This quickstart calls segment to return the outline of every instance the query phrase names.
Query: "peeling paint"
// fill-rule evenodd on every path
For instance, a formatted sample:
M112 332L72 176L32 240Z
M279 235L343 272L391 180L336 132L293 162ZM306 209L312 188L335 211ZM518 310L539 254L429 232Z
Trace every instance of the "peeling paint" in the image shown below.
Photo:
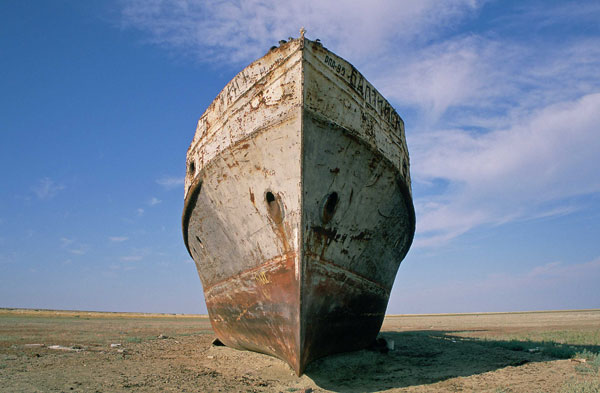
M415 224L410 187L409 160L402 119L377 90L349 63L324 48L321 44L300 38L283 44L250 65L228 83L199 120L194 138L188 151L183 222L184 241L197 266L213 328L219 339L228 346L271 354L285 360L299 376L311 360L330 354L365 347L374 339L381 326L395 275L412 242Z

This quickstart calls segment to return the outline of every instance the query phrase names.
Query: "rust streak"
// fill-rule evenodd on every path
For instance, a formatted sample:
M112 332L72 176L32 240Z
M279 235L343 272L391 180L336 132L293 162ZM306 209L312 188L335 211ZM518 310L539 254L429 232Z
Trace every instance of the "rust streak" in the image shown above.
M254 194L251 189L252 188L249 188L250 200L255 207L256 207L255 202L255 198Z

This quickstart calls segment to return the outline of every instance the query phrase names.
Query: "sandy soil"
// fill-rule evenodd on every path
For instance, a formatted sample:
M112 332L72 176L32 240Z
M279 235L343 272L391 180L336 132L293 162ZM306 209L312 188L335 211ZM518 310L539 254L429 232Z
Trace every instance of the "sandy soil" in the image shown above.
M210 345L214 337L207 317L199 316L37 311L0 309L0 391L15 392L156 392L303 392L380 392L557 392L566 391L565 384L600 380L600 374L573 360L563 359L585 349L600 352L600 310L558 312L450 315L387 316L381 336L394 341L394 349L386 353L366 350L332 356L313 362L302 377L297 377L285 363L269 356ZM525 348L507 345L506 338L528 340ZM562 342L566 345L551 345L540 340Z

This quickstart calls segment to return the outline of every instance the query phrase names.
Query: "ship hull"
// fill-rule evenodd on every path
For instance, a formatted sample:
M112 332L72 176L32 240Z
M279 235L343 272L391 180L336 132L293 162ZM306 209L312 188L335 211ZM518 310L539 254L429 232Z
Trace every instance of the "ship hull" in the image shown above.
M364 348L374 340L382 324L395 275L412 241L415 223L408 171L408 158L403 137L403 126L383 104L370 109L365 98L366 88L353 67L317 44L302 39L288 44L248 67L242 79L229 82L237 87L232 94L226 88L201 119L197 135L188 154L188 172L183 223L184 240L195 262L203 285L208 312L215 334L225 345L269 354L285 360L299 376L312 360L335 353ZM345 68L344 75L327 59L334 59Z

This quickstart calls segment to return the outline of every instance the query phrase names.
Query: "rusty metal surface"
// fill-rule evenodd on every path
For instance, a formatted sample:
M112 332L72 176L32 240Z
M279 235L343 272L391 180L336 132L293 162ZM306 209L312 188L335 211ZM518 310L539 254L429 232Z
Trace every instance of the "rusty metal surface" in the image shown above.
M297 356L299 352L297 336L299 316L299 312L297 300L298 284L294 274L296 254L291 252L227 280L205 288L206 307L210 310L211 322L215 333L224 344L235 348L251 350L276 356L285 361L296 371L300 370L299 360Z
M183 231L186 245L195 262L202 282L211 323L219 339L228 346L266 353L284 359L299 376L312 360L329 354L363 348L373 340L380 329L396 272L412 241L415 224L410 188L409 165L403 122L386 100L353 67L318 44L302 38L284 44L250 65L227 85L203 115L188 153Z

